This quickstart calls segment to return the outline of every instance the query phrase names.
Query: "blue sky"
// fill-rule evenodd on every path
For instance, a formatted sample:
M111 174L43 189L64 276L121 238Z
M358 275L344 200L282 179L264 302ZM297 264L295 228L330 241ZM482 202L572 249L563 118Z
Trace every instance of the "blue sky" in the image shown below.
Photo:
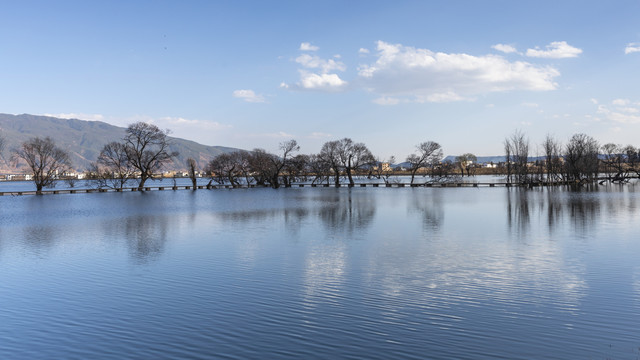
M602 142L640 145L640 1L273 1L9 1L2 4L0 27L0 112L40 114L102 121L123 126L141 119L172 130L174 135L210 145L221 145L249 149L259 147L275 152L280 142L296 138L303 153L317 153L324 142L345 137L364 143L381 159L393 155L402 160L422 141L438 141L446 154L474 153L478 155L502 155L502 140L518 129L528 135L533 150L548 133L563 141L582 131Z

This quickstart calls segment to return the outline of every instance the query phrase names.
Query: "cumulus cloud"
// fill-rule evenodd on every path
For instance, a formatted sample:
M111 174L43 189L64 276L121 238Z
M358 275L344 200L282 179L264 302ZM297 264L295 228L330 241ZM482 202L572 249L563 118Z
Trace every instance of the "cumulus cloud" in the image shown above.
M553 80L561 74L554 68L549 66L540 66L521 61L510 62L500 56L495 55L475 56L466 54L444 53L378 41L377 46L377 60L373 63L359 66L359 83L369 90L382 96L408 96L419 102L439 102L469 99L476 95L492 92L515 90L543 91L556 89L557 85Z
M516 53L517 51L518 50L514 47L510 45L502 44L495 44L497 45L493 45L492 48L498 51L505 53Z
M311 55L305 53L295 58L295 62L301 65L302 69L299 69L300 79L295 85L290 85L284 82L280 84L280 88L303 90L310 90L334 92L343 90L346 86L347 82L340 78L336 71L346 71L346 66L343 62L339 61L340 55L334 55L332 59L324 59L316 55ZM308 45L301 46L300 50L309 49L308 43L302 43Z
M629 54L637 52L640 52L640 43L629 43L625 48L625 54Z
M305 42L301 43L299 50L304 51L316 51L320 49L318 48L320 47L311 45L309 42Z
M327 73L334 70L343 71L347 68L342 62L331 59L326 60L314 55L304 54L295 59L295 61L303 66L303 67L311 69L319 69L323 73Z
M300 74L300 80L299 85L304 89L325 90L330 91L334 91L339 90L344 87L347 83L343 80L336 74L318 74L305 71L301 69Z
M360 53L358 54L369 54L370 52L371 51L365 48L360 48L358 52Z
M553 58L551 59L570 58L576 57L583 52L581 49L574 47L570 45L565 41L560 41L558 42L553 42L546 46L544 50L543 50L538 47L534 49L527 49L526 56L530 57L543 58Z
M239 89L241 90L236 90L233 92L233 96L237 98L243 99L244 101L252 103L263 103L265 102L265 98L261 95L257 94L252 90L246 89Z

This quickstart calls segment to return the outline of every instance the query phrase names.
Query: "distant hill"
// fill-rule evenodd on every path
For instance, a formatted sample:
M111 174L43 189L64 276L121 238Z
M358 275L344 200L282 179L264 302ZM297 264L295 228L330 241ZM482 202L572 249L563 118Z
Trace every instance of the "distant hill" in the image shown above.
M499 156L478 156L477 159L477 163L483 164L486 163L496 163L505 162L506 157L503 155ZM456 156L450 155L443 159L443 162L455 162L456 160Z
M111 125L100 121L89 121L74 119L62 119L53 117L24 114L20 115L0 114L0 135L5 138L6 145L4 151L0 155L0 173L20 173L26 170L10 164L11 150L19 147L21 143L33 137L51 137L56 144L70 153L73 166L76 171L83 171L87 169L91 162L95 162L103 146L107 143L121 140L125 134L125 128ZM218 154L236 151L240 149L217 146L206 146L192 141L171 137L173 144L170 151L179 151L179 157L167 166L167 170L181 170L186 168L185 160L190 157L196 159L200 168L204 167L208 161Z

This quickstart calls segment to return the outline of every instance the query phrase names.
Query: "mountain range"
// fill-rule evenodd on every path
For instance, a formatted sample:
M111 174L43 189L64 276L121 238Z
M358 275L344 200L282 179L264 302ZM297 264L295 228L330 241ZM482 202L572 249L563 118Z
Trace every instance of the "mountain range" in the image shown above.
M103 146L109 142L122 140L125 135L125 128L112 125L98 121L90 121L75 119L64 119L53 117L24 114L18 115L4 114L0 113L0 134L5 140L5 148L0 154L0 173L21 173L28 172L24 165L17 164L11 161L11 150L17 148L25 141L34 137L51 137L56 144L70 154L73 167L78 172L88 169L91 163L96 161ZM179 156L171 163L166 166L166 170L181 170L186 168L186 159L190 157L195 159L201 169L214 157L218 154L240 150L234 148L218 146L208 146L180 138L170 137L172 144L170 150L179 152Z

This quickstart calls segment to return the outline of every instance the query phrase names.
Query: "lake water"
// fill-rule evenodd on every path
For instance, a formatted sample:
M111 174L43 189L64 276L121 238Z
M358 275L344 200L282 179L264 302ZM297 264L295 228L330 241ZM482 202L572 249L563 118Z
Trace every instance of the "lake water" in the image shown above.
M640 185L630 184L575 192L560 188L526 190L511 188L311 188L132 192L0 197L0 359L391 359L639 359L640 347Z

